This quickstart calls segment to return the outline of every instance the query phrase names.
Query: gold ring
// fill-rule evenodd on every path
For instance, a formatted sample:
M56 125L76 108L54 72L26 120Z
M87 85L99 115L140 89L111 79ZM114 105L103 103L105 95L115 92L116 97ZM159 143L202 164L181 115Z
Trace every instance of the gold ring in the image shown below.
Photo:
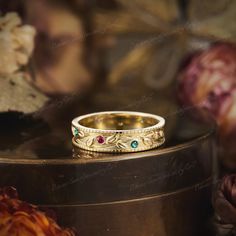
M86 150L98 152L135 152L147 150L155 148L161 145L165 142L164 130L165 120L160 116L141 112L121 111L108 111L104 112L99 112L80 116L72 120L73 145Z

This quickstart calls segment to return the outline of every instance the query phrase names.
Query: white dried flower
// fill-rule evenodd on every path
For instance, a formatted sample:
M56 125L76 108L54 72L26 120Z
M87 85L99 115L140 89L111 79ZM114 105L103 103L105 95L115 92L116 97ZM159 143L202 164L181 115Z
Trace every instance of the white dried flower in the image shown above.
M34 46L34 39L36 32L33 26L25 25L21 26L22 22L19 16L15 13L9 13L0 18L0 49L1 53L0 62L0 75L9 75L14 73L19 70L22 66L27 64L32 53Z

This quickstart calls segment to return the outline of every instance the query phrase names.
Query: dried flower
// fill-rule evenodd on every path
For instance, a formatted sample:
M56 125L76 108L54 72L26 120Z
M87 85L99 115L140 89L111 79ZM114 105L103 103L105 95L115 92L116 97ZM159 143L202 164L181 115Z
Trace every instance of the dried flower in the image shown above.
M60 228L54 220L41 211L35 206L22 201L18 199L17 191L13 188L5 188L0 190L0 236L16 236L20 235L25 236L75 236L75 234L72 230L68 229L64 229Z
M220 217L220 221L225 224L232 224L236 227L236 176L235 174L233 175L225 176L221 182L220 183L217 189L213 199L213 204L215 208L216 214Z
M235 145L236 135L236 46L232 44L221 43L219 44L215 44L207 50L193 55L189 61L183 67L179 75L179 89L178 93L181 101L184 106L192 107L198 107L200 112L203 109L208 111L215 117L220 129L220 140L225 153L223 158L224 162L229 168L236 168L234 158L236 151Z
M236 46L229 44L216 44L206 51L194 55L181 72L179 77L180 83L179 95L183 104L192 106L196 106L207 109L209 111L213 114L220 125L226 122L229 115L233 115L229 112L233 110L233 104L235 104L236 84Z
M19 70L22 66L27 64L30 56L31 56L34 46L34 38L36 31L32 26L26 25L21 26L21 20L16 13L12 12L7 14L3 17L0 18L0 49L1 53L0 62L0 75L8 75L14 73Z

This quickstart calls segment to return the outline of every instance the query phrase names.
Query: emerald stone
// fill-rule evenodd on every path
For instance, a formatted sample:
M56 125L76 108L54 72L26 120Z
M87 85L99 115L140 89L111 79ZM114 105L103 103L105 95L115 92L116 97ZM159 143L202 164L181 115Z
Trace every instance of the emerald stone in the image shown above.
M77 136L78 136L79 132L79 131L76 127L74 130L74 135Z
M135 140L131 142L131 147L133 148L137 148L138 146L138 141Z

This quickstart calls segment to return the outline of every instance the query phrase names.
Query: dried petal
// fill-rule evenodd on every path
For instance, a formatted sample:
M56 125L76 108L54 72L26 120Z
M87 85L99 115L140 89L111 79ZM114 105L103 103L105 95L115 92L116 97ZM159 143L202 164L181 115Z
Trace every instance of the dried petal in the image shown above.
M64 229L60 228L54 220L41 211L35 206L21 201L17 199L17 191L13 188L4 188L0 190L0 235L3 236L10 236L8 235L15 236L21 235L28 236L75 236L75 232L69 229Z

